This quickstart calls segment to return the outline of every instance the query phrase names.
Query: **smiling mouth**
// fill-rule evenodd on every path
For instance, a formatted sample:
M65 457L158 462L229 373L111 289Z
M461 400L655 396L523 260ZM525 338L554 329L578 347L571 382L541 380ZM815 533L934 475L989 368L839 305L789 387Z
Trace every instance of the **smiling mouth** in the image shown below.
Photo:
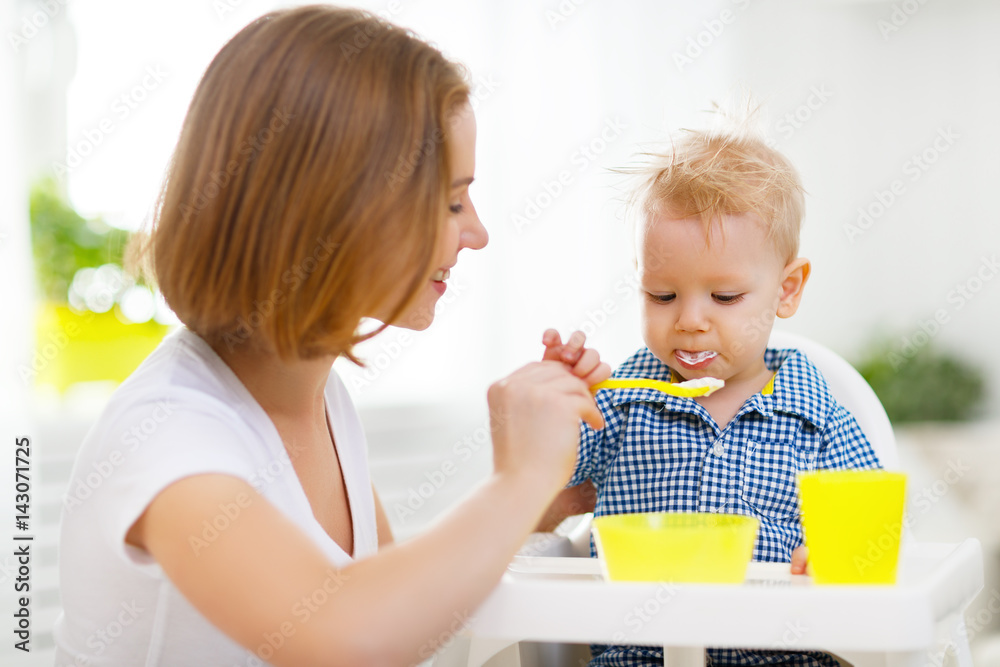
M437 282L442 282L446 280L450 277L450 269L446 269L442 270L439 270L434 273L432 277L432 281Z

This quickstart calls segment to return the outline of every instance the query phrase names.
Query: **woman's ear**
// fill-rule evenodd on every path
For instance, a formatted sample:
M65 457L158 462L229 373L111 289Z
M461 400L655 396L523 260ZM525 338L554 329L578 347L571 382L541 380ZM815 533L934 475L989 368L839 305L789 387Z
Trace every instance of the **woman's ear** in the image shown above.
M811 273L811 265L808 259L799 257L793 260L787 264L783 270L777 313L778 317L785 318L791 317L798 309L805 285Z

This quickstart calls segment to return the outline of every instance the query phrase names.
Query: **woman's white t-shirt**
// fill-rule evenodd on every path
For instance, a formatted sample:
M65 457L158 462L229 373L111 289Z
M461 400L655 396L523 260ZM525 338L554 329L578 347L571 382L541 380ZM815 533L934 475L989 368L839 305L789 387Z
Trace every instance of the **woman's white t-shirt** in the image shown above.
M170 334L113 396L81 446L64 502L59 549L62 612L55 623L56 666L241 667L263 665L271 654L265 643L249 652L213 626L180 594L149 554L124 542L128 529L160 491L181 478L202 473L223 473L242 478L311 537L336 568L348 565L353 559L317 523L285 448L271 420L221 358L195 333L183 328ZM366 444L359 418L340 378L332 370L325 391L326 405L352 513L355 560L375 553L378 542ZM221 510L191 543L193 549L208 548L230 520L238 520L238 504Z

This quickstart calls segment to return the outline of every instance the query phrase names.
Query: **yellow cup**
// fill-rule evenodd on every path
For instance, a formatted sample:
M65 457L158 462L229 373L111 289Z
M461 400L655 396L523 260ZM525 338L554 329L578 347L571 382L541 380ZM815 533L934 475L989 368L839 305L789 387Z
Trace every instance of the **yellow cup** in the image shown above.
M594 519L593 524L596 545L603 564L606 579L613 581L645 581L723 583L743 583L752 554L758 527L757 518L745 516L704 513L675 513L659 512L600 516Z
M813 580L819 584L895 584L905 501L905 474L879 470L819 470L799 474L803 526Z

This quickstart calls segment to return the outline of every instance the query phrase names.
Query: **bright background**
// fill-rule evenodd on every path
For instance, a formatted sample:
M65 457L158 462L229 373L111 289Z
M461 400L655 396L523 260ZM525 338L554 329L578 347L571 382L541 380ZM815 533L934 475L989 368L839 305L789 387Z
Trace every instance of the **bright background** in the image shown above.
M942 308L949 320L935 336L935 344L959 350L994 376L1000 371L1000 355L990 353L1000 310L1000 281L978 282L977 273L1000 247L1000 227L990 191L1000 176L996 156L1000 147L997 28L1000 6L984 0L940 2L664 2L604 3L593 1L475 3L422 1L366 3L434 42L471 70L480 129L475 200L493 240L485 251L462 258L435 328L405 340L398 353L392 332L369 347L369 359L382 365L355 382L359 402L398 402L419 395L465 396L538 354L542 329L584 327L607 359L619 363L639 344L636 298L622 288L631 275L631 251L620 205L622 179L609 170L626 165L637 151L661 145L677 128L706 126L712 101L727 103L749 90L765 106L760 125L800 169L809 196L802 251L815 265L802 310L785 326L814 337L852 358L876 335L909 336ZM55 111L27 118L26 173L67 162L68 150L100 141L68 174L69 195L79 211L131 229L141 224L153 200L195 85L209 60L225 41L256 15L283 3L228 0L182 0L166 3L97 0L69 3L65 16L74 31L49 24L23 48L25 84L30 92L68 83L64 130ZM860 207L875 213L867 229L858 223ZM573 183L557 192L557 176L567 170ZM953 291L971 280L969 301ZM997 413L1000 397L994 389L988 405ZM902 182L902 195L889 190L894 179ZM926 152L923 169L911 161Z
M992 383L982 423L1000 417L998 330L1000 323L1000 222L994 189L1000 178L1000 5L990 0L719 0L701 1L495 0L490 2L403 0L354 3L376 10L433 42L470 69L479 128L477 182L471 191L492 239L485 251L462 254L432 330L417 334L392 331L364 346L368 371L337 364L378 439L381 432L432 430L447 422L448 435L399 448L431 473L453 442L478 433L487 385L540 354L542 330L583 328L606 359L616 365L640 346L636 294L630 290L632 254L621 206L621 178L611 170L628 165L635 153L662 145L677 128L706 126L712 102L729 103L748 91L765 106L759 124L800 170L809 197L801 253L812 259L814 271L800 313L780 326L811 337L854 360L876 336L890 336L896 346L928 339L982 367ZM72 163L65 182L76 209L128 229L141 224L152 204L194 88L211 57L244 24L282 2L245 0L175 0L161 3L120 0L3 0L0 10L0 276L6 303L0 333L0 416L4 433L40 433L57 423L87 423L103 400L100 390L60 399L34 393L17 371L31 360L34 302L27 225L27 185L44 170ZM46 6L56 8L22 43L13 38ZM481 475L489 463L479 457L469 476ZM560 191L554 184L565 170L572 182ZM946 323L936 329L926 324L942 311ZM981 437L996 443L996 430L989 427ZM66 457L79 441L66 436ZM973 507L987 517L1000 507ZM933 335L914 338L922 323ZM434 499L446 506L459 492Z

